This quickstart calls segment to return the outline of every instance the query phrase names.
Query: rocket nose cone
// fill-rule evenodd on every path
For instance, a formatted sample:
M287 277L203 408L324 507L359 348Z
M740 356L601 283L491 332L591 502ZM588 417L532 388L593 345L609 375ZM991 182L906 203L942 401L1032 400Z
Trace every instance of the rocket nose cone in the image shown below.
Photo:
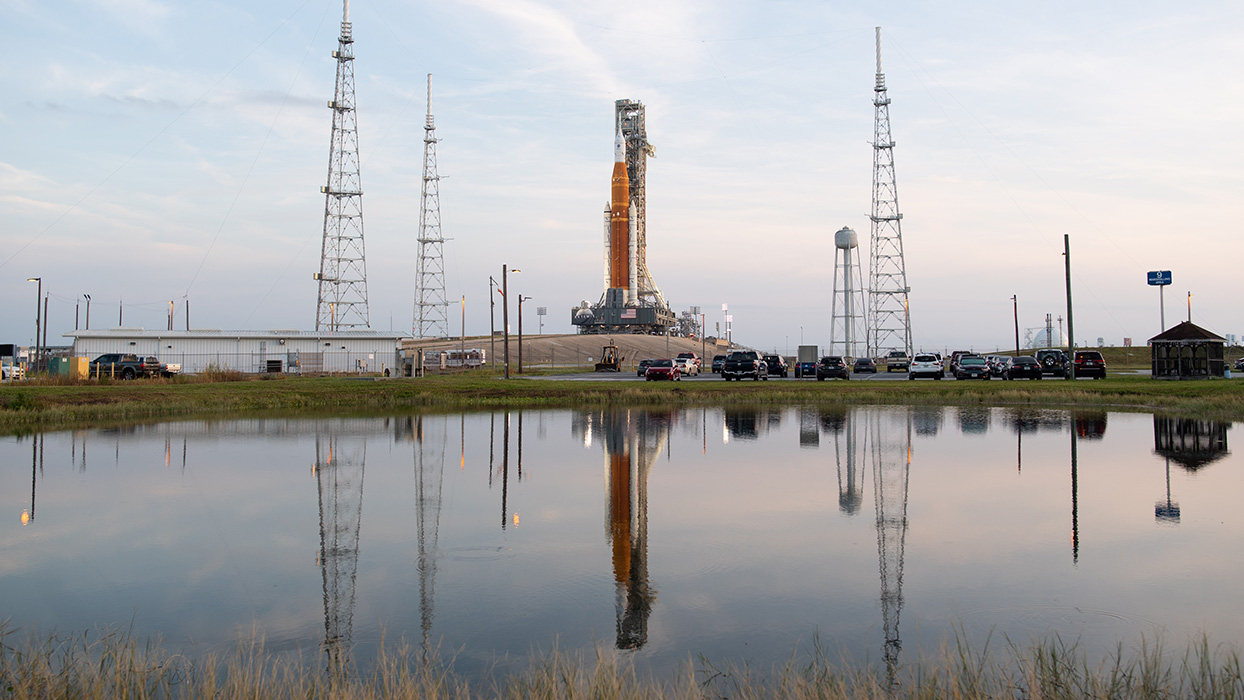
M625 141L619 128L615 138L614 151L615 149L615 162L624 162L626 153Z

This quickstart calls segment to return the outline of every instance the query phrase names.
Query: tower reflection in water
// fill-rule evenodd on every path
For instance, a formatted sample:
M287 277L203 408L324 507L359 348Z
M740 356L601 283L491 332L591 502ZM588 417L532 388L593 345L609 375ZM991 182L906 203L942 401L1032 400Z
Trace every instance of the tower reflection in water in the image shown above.
M922 425L934 435L940 426L940 419L923 407L899 413L873 408L836 408L821 409L820 423L823 429L834 436L835 463L838 471L839 507L844 516L858 515L863 499L860 476L866 465L872 470L880 587L879 598L884 639L883 650L887 681L890 687L896 686L899 657L902 648L900 622L903 601L902 592L909 480L912 454L912 430ZM801 435L801 444L808 443Z
M638 649L646 644L648 637L648 621L657 596L649 581L647 562L647 483L653 464L667 445L673 414L635 410L617 409L584 415L577 421L576 430L582 434L587 446L596 435L604 446L607 487L606 530L612 549L612 559L616 596L616 646L620 649Z
M330 676L340 676L348 668L351 651L364 473L366 458L366 441L363 437L339 435L334 424L329 423L316 426L314 474L317 481L320 522L320 547L318 562L322 572L325 631L323 646Z

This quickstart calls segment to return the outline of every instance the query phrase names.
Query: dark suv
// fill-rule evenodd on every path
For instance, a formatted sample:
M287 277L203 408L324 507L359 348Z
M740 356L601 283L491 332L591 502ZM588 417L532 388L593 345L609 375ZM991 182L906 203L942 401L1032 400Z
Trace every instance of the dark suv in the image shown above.
M1102 355L1099 351L1082 351L1074 352L1075 377L1093 377L1099 379L1104 379L1106 375L1106 364Z
M769 376L779 376L784 378L788 376L788 367L783 357L779 355L774 354L762 356L767 367Z
M842 357L838 356L824 356L818 363L816 369L816 377L819 382L827 378L840 378L846 380L850 379L848 368Z
M1041 366L1042 375L1070 376L1070 368L1068 359L1066 353L1060 349L1043 349L1036 352L1035 357Z

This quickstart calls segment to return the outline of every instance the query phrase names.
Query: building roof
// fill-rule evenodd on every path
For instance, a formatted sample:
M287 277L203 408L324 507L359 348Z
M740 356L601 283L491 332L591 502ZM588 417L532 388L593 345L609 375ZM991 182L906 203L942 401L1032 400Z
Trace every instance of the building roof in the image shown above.
M1225 339L1188 321L1173 326L1162 333L1149 339L1149 343L1160 342L1206 341L1226 343Z
M248 330L197 329L191 330L150 330L142 328L113 328L107 329L76 330L64 333L62 337L82 339L133 338L189 339L212 338L286 338L290 339L299 338L317 339L321 338L352 339L400 340L408 336L393 332L384 333L373 330L355 330L332 332L307 331L294 329Z

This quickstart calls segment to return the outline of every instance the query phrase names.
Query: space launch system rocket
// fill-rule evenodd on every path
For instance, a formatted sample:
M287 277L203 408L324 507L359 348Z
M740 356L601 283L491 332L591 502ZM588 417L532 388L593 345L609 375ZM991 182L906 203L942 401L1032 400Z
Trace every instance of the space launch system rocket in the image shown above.
M620 288L625 290L626 305L637 304L637 244L635 207L631 200L626 158L626 143L619 123L614 144L615 158L612 176L611 201L604 213L605 243L605 288Z

